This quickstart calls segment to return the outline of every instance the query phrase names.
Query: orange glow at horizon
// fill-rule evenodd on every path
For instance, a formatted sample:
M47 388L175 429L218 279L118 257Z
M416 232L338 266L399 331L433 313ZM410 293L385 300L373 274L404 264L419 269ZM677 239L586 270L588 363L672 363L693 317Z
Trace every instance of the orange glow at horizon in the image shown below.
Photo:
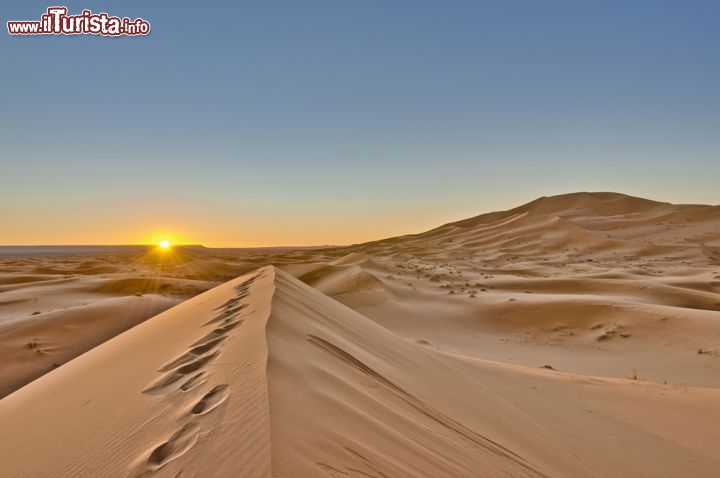
M174 210L180 203L172 203L166 211L144 211L148 204L111 204L117 212L109 218L107 212L110 205L80 211L53 205L46 208L38 207L29 214L15 214L8 220L15 226L2 229L0 233L0 244L9 245L116 245L131 244L158 247L162 240L170 241L171 249L186 245L235 248L252 247L341 245L354 244L406 234L421 232L444 223L473 216L478 212L470 201L463 210L448 212L448 206L444 203L413 205L409 212L403 208L384 205L381 209L369 211L340 208L327 208L316 213L301 211L286 212L257 207L238 213L200 201L196 204L184 205L183 211ZM98 228L100 222L104 227Z
M62 222L20 220L19 226L3 232L0 243L6 245L121 245L126 244L147 245L166 250L185 245L202 245L208 247L227 247L232 248L286 246L344 245L381 239L403 234L420 232L447 220L429 215L417 221L418 215L408 215L388 221L390 213L383 211L371 217L354 217L350 215L339 217L278 217L271 220L264 217L248 217L239 223L231 220L213 222L196 218L185 219L183 223L171 224L166 228L158 229L146 228L147 224L137 223L130 219L114 226L99 230L95 226L101 218L87 217L66 219ZM168 241L170 247L166 249L161 246L162 241Z
M188 244L186 237L178 234L172 233L166 230L162 230L146 236L148 238L138 242L142 243L155 245L161 249L167 250L173 246L181 244Z

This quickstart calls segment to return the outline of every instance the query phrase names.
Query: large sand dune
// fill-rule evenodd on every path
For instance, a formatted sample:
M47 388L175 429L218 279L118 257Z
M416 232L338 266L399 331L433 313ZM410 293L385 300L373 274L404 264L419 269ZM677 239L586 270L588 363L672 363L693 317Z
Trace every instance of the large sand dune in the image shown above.
M319 249L247 251L188 249L170 255L0 258L0 396L17 390L0 401L0 477L131 476L328 476L332 477L479 476L715 476L720 464L720 206L666 204L614 193L580 193L539 199L515 209L486 214L421 233L351 246Z
M709 388L671 387L641 381L593 378L466 358L406 340L277 269L269 266L213 289L131 329L0 401L0 475L10 477L104 476L428 476L712 476L720 466L717 454L720 392Z

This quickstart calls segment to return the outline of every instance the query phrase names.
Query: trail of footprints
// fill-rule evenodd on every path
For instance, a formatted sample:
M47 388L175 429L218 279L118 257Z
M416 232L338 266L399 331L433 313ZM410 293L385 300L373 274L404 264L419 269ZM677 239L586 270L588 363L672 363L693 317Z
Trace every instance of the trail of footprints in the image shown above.
M187 393L207 383L210 376L205 367L216 359L221 353L222 347L231 337L231 332L244 323L244 319L240 318L240 313L249 306L242 301L248 296L251 284L261 276L257 273L234 288L236 295L217 308L218 314L201 327L214 326L213 330L191 344L184 353L165 364L157 371L163 374L144 389L143 393L158 395L167 395L177 392ZM148 458L140 466L140 472L132 476L146 476L189 451L197 441L201 430L201 425L194 421L194 417L208 414L221 405L229 397L229 384L218 384L206 393L191 407L188 415L184 415L182 420L186 422L166 441L151 451Z

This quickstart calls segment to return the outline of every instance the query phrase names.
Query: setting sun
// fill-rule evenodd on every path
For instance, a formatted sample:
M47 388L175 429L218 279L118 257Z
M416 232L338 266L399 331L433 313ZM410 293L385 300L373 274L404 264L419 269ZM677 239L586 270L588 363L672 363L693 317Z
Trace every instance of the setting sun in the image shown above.
M159 243L159 247L163 249L167 249L169 248L171 244L170 241L166 240L161 240Z

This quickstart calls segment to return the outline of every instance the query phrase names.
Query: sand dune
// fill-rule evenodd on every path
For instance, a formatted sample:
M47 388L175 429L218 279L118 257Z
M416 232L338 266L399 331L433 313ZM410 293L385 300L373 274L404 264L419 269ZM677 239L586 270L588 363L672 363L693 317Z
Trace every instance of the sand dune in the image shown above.
M0 401L0 458L5 476L400 476L710 476L720 465L717 454L720 392L716 390L665 386L639 381L590 378L542 369L511 366L454 355L404 339L284 273L269 266L218 287L140 324Z
M720 207L661 203L614 193L581 193L540 199L514 209L487 214L416 234L346 247L240 251L191 248L169 256L149 254L131 256L0 258L0 395L16 391L0 401L0 476L288 476L372 477L439 476L712 476L717 472L720 441Z
M113 274L101 275L61 274L32 275L11 272L0 275L0 398L49 371L61 365L103 342L161 312L216 285L217 283L165 277L133 277L127 267L117 265ZM44 259L34 259L34 263L49 261Z
M261 477L270 470L265 369L267 355L264 334L272 288L272 279L257 283L251 295L247 289L257 276L239 279L184 303L116 337L0 401L0 414L5 425L1 433L3 473L12 476L144 476L160 470L164 476L176 476L180 465L206 452L206 464L198 462L194 472L212 477L212 470L238 470L227 463L243 456L242 471ZM211 413L231 396L234 406ZM16 432L23 436L23 443L8 441ZM269 278L272 270L259 274ZM47 450L43 457L38 455L38 450Z

